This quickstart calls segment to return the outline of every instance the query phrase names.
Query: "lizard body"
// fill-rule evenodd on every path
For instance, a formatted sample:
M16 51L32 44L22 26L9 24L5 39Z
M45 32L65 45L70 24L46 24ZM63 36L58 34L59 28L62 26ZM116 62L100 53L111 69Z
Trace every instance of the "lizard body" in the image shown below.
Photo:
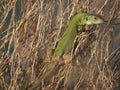
M103 20L97 16L88 14L86 13L79 13L74 16L73 17L70 21L67 28L66 29L66 30L58 43L58 44L55 50L54 55L60 57L65 53L69 53L71 51L73 44L75 38L78 32L78 27L79 29L79 31L83 31L83 27L86 25L91 25L103 23Z

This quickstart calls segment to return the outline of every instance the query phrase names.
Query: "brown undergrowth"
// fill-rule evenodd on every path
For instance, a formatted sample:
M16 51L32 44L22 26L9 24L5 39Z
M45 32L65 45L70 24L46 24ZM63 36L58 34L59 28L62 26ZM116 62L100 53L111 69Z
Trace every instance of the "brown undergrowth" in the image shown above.
M120 14L120 0L114 0L113 1L107 0L67 0L31 0L33 1L27 0L1 0L0 3L0 90L119 90L118 87L120 87L120 46L119 48L120 42L119 43L120 36L119 32L120 24L119 26ZM52 55L56 45L68 24L70 19L74 14L80 12L86 12L92 14L100 15L105 20L104 24L93 26L90 31L81 33L77 35L78 39L76 46L74 50L76 54L75 57L71 61L71 55L64 56L64 60L60 60Z

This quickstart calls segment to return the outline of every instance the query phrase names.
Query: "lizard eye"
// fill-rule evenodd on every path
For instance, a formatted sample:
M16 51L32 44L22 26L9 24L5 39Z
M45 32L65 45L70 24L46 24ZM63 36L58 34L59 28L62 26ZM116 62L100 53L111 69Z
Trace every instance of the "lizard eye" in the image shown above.
M94 17L95 20L98 18Z

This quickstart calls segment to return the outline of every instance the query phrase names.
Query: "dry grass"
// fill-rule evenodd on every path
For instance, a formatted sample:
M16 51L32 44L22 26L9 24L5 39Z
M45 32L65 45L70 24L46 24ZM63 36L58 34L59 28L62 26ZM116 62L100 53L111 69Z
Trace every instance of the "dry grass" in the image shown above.
M120 47L116 46L117 49L113 48L112 45L116 45L115 41L120 39L120 36L112 36L114 30L119 30L120 26L119 23L120 17L120 13L119 8L120 10L119 0L112 0L114 1L106 0L100 0L102 1L93 0L91 3L91 0L32 0L34 1L26 0L1 0L0 3L0 90L21 90L25 89L28 90L37 90L35 89L42 90L115 90L118 86L120 82ZM91 32L85 32L79 35L78 34L79 41L75 50L78 54L76 54L75 59L71 62L63 63L58 66L58 64L54 69L54 73L48 77L47 76L43 82L42 77L46 75L45 70L51 71L51 68L47 68L51 65L53 65L53 60L54 56L52 55L52 51L55 47L58 41L65 29L72 15L80 11L89 13L94 14L98 14L102 16L107 22L101 25L93 26ZM117 39L112 39L112 37L117 37Z

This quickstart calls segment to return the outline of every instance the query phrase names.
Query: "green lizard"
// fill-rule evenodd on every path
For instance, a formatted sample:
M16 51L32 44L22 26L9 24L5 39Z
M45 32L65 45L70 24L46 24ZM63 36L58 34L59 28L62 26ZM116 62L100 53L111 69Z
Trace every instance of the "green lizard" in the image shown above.
M68 26L66 30L58 43L57 48L55 50L54 55L60 57L65 53L69 53L71 51L74 40L78 32L78 28L82 31L85 25L90 25L99 24L103 22L104 21L100 18L96 16L87 14L85 13L83 13L79 14L81 13L77 14L74 16L73 17L70 21ZM41 84L43 80L46 80L51 78L54 74L55 72L56 74L57 70L61 64L62 63L58 60L53 60L49 65L48 63L48 67L47 67L45 72L41 75L42 76L31 85L33 85L32 87L28 87L27 89L32 90L34 89Z
M66 30L58 43L58 44L55 50L54 55L60 57L65 53L69 53L71 51L73 44L75 38L78 32L78 27L79 29L79 31L83 31L84 26L87 25L91 25L103 23L103 19L100 18L100 17L93 15L92 15L85 13L79 13L74 16L73 17L70 21Z

